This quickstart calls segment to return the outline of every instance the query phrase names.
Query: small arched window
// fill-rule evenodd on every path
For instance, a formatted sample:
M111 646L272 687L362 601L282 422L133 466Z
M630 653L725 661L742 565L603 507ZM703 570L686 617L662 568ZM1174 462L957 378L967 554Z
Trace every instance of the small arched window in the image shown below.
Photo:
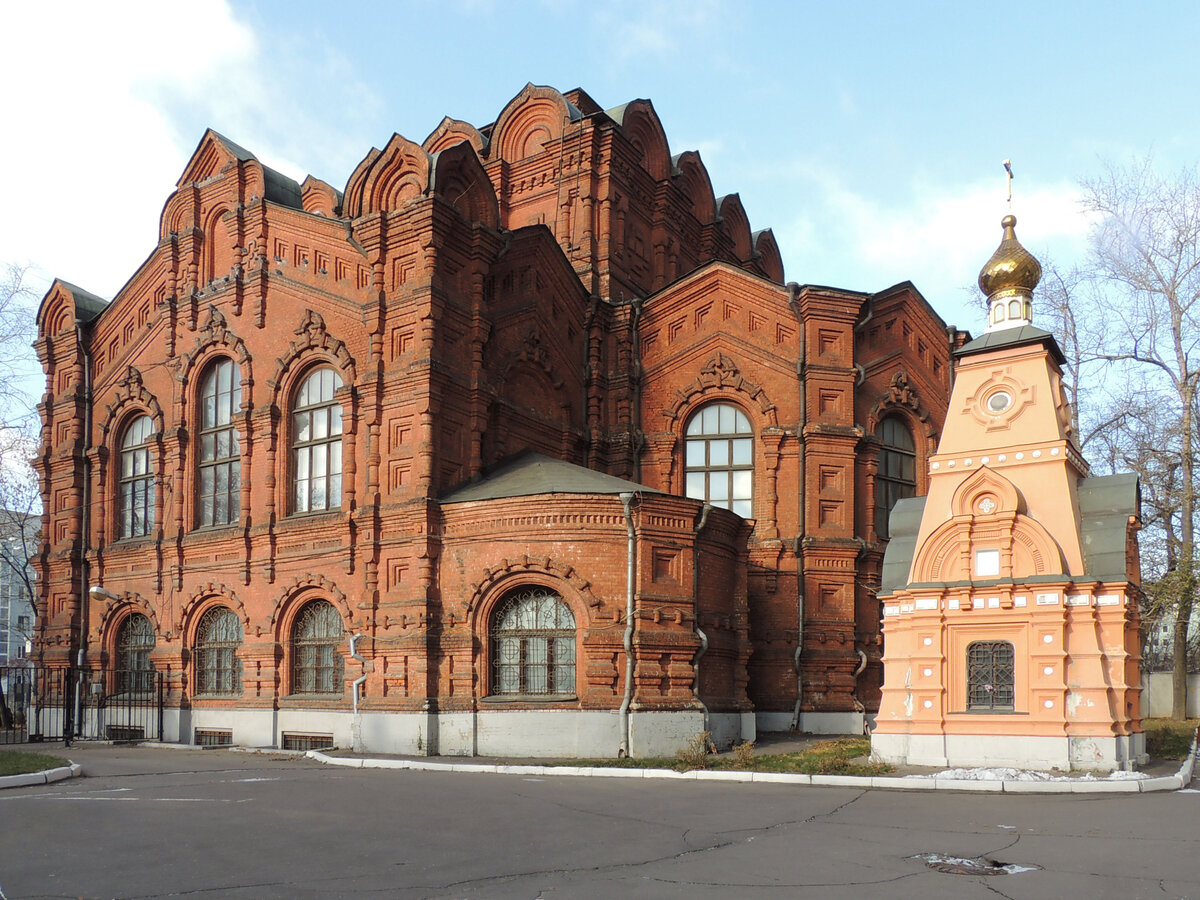
M292 631L293 693L342 694L344 690L344 661L339 649L344 633L342 618L333 605L326 601L318 600L306 604L298 615Z
M884 539L890 537L889 517L896 500L916 496L916 449L912 434L904 423L893 415L880 420L876 433L881 443L875 489L875 530L878 537Z
M154 669L150 656L155 646L155 637L152 624L146 615L134 612L122 622L118 631L116 645L117 670L116 675L117 692L122 693L146 693L152 691L154 684Z
M971 643L967 649L968 686L967 709L973 711L1012 711L1015 707L1015 657L1013 644L1003 641L982 641Z
M748 518L753 516L753 434L749 420L737 406L725 403L715 403L703 407L691 416L685 428L685 496L705 501Z
M240 620L230 609L223 607L214 607L205 612L197 628L194 654L197 694L220 695L237 694L241 692L241 677L242 665L236 654L243 640L243 629Z
M146 536L152 531L154 522L155 490L151 456L150 439L154 432L153 423L149 416L143 415L133 420L125 430L122 438L119 459L119 537L125 538Z
M298 389L293 409L293 443L292 450L294 481L293 512L305 512L339 508L341 504L342 472L342 407L334 399L334 392L344 384L334 369L325 367L316 370L305 378Z
M240 372L233 360L224 357L210 366L203 381L200 397L198 524L202 526L218 526L236 522L240 515L240 435L233 418L241 408L241 387Z
M498 606L491 619L492 693L498 695L573 695L576 690L576 625L571 611L558 594L545 588L533 587L519 589L509 594Z

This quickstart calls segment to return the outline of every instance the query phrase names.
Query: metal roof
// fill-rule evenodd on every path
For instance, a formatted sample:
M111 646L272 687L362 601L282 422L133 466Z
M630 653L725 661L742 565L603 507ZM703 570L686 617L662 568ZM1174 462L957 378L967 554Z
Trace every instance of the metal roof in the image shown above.
M441 496L440 501L444 504L547 494L606 494L613 495L629 492L659 494L664 493L647 486L529 451L498 464L479 481L453 489Z

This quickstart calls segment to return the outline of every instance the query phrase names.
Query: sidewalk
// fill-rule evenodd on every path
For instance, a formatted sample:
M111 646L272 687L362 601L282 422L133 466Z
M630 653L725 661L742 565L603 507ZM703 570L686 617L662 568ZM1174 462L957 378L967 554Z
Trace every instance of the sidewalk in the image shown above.
M36 773L0 777L0 789L43 784L81 775L142 775L191 770L228 768L228 753L239 753L244 765L266 765L282 757L301 762L357 768L383 768L438 772L512 774L530 776L639 778L868 788L896 790L943 790L997 793L1144 793L1179 790L1188 786L1192 779L1196 756L1196 744L1181 766L1174 761L1154 760L1139 773L1117 773L1118 777L1040 773L1008 773L1012 770L951 770L902 766L885 776L812 775L731 770L696 770L682 772L666 769L591 767L570 764L550 765L528 759L469 757L424 757L359 753L343 750L297 752L263 749L206 750L187 745L149 743L141 745L77 742L68 748L60 744L38 745L36 751L69 758L73 765ZM820 742L847 735L764 734L754 746L755 756L796 753ZM172 751L168 754L147 752L158 749ZM731 750L717 755L731 758Z

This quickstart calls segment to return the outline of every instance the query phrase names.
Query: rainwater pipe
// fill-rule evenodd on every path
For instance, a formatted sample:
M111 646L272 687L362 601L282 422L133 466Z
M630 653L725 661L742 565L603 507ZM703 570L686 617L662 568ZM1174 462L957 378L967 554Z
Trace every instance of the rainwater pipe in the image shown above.
M869 736L870 730L864 704L857 698L857 682L858 678L865 670L868 663L868 659L866 653L861 649L855 649L860 659L859 664L853 673L854 683L854 689L852 697L856 711L860 713L863 717L863 733Z
M353 714L358 715L359 711L358 707L359 703L359 688L367 679L367 660L358 653L356 649L356 644L362 634L357 633L351 636L349 643L350 657L360 662L362 669L362 674L353 681L352 686L352 692Z
M709 646L707 636L699 626L699 617L698 612L700 575L698 562L699 556L694 545L693 552L693 603L697 611L694 631L701 643L693 660L694 677L692 687L693 693L703 712L703 732L709 732L709 709L700 697L700 661L707 651ZM706 523L710 512L713 507L710 503L704 502L699 520L694 528L694 536L697 541Z
M796 677L797 695L790 727L791 732L799 730L803 695L803 676L801 662L803 650L805 615L805 578L803 556L803 544L806 525L804 489L805 485L806 445L804 433L807 421L806 372L806 347L803 316L798 304L800 288L794 281L788 284L790 306L801 327L800 354L796 367L800 396L800 416L797 429L800 482L800 491L798 513L798 534L795 540L795 550L798 566L797 593L797 643L793 663Z
M91 358L84 341L83 324L77 317L75 324L76 335L81 359L85 407L83 442L83 478L80 515L81 531L79 540L80 546L79 589L80 596L79 623L79 642L76 664L78 670L76 696L75 729L79 729L82 713L82 686L83 672L87 659L87 646L91 592L89 584L90 571L87 557L88 553L90 520L91 467L90 455L92 436L93 399L92 392Z
M621 739L618 757L627 758L630 752L631 734L629 713L633 697L634 684L633 680L635 665L633 649L634 621L634 604L636 535L631 510L634 493L624 492L619 495L623 508L627 532L627 580L626 603L626 624L623 641L626 658L625 685L624 695L619 711L619 724Z

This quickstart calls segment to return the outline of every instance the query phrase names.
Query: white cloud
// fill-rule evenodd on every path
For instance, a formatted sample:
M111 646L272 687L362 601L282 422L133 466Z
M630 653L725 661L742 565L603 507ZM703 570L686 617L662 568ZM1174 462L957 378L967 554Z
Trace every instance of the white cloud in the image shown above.
M914 180L904 186L897 206L849 187L837 173L828 168L805 163L798 168L802 213L777 233L790 279L862 290L877 290L904 280L912 280L949 322L970 328L976 315L967 290L1001 238L999 220L1008 212L1000 180L954 185ZM1037 254L1047 247L1056 259L1067 260L1082 252L1090 222L1079 207L1080 190L1065 182L1036 188L1013 203L1021 242Z

